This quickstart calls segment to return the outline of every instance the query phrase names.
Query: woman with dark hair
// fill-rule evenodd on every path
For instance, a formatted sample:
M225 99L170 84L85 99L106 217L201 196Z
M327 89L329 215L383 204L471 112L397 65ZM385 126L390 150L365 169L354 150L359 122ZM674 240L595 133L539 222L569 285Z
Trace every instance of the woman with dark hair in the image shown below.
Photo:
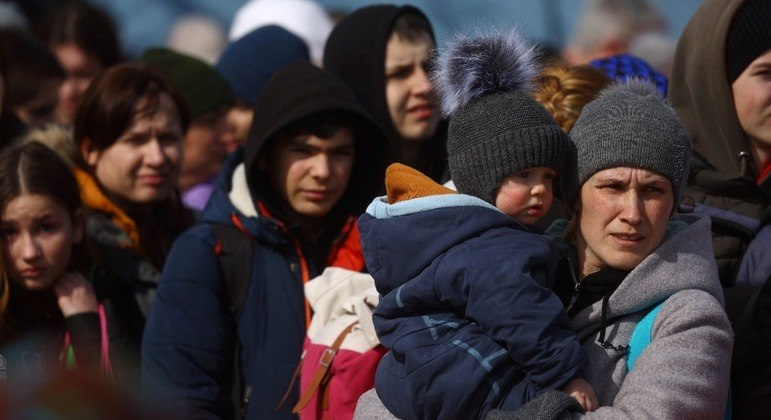
M123 59L116 30L110 17L101 9L84 1L75 0L67 2L52 12L42 25L41 36L66 73L66 77L59 90L59 103L56 110L58 122L69 125L73 123L77 107L85 91L96 76L105 69L122 61Z
M434 54L435 40L432 28L426 16L417 8L409 6L377 5L365 7L355 11L339 22L328 38L324 54L324 68L339 77L350 86L359 99L387 133L390 145L390 162L400 162L418 170L435 180L443 182L448 180L446 150L446 124L441 122L435 93L429 74L429 67Z
M106 326L105 315L86 276L93 275L84 242L85 223L77 183L67 164L52 151L40 143L30 142L9 147L0 154L0 212L2 216L2 269L0 273L0 343L10 378L15 381L22 380L75 364L82 369L97 372L102 359L102 368L109 370L109 355L102 327Z
M95 80L85 94L75 120L73 136L79 153L76 173L86 210L87 233L94 246L96 262L105 268L107 281L95 285L99 297L109 299L108 312L110 316L112 340L121 335L131 341L128 357L137 359L145 322L166 257L173 241L188 226L189 216L182 206L175 188L181 164L183 136L189 124L187 107L182 96L161 72L131 64L121 64L108 69ZM133 373L139 374L137 364Z

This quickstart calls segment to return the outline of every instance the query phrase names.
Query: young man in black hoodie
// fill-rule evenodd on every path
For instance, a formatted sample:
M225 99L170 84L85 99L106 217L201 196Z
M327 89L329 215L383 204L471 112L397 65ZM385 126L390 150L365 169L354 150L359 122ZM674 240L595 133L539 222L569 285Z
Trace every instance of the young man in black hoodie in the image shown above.
M247 402L240 406L245 418L296 418L290 411L297 399L297 389L280 409L276 408L290 382L301 355L304 338L311 314L302 285L331 265L359 271L364 267L355 219L383 184L384 158L387 152L385 137L347 87L333 75L304 62L295 62L279 70L263 89L254 107L254 118L245 149L237 151L225 162L216 188L198 224L183 234L175 243L167 261L152 314L147 324L143 345L143 376L145 389L184 413L182 417L206 417L235 418L231 397L238 394ZM233 226L252 240L250 275L242 304L234 310L220 255L228 248L213 228L214 224Z
M348 84L367 109L386 132L391 147L390 162L399 162L419 170L436 181L443 182L448 179L446 145L447 126L440 118L436 97L429 73L435 47L433 30L426 16L418 9L412 6L374 5L359 9L348 15L335 26L326 43L324 54L324 68L335 74Z

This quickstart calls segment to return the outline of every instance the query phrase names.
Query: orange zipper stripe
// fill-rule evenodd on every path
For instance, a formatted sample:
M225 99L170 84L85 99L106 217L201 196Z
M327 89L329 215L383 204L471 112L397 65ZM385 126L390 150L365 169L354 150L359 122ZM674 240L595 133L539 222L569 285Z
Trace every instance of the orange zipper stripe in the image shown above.
M299 242L286 228L284 223L272 217L268 210L260 200L257 204L259 212L267 217L276 221L281 231L289 237L292 241L300 263L302 284L303 286L304 306L305 318L305 323L306 331L309 327L312 313L309 301L304 297L304 286L310 279L310 275L308 265ZM238 220L240 230L243 227Z

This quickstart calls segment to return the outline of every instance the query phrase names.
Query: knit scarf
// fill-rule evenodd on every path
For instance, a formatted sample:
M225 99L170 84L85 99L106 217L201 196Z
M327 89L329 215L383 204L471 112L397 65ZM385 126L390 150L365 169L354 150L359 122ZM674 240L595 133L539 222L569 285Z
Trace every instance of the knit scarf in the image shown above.
M81 200L87 208L103 213L109 217L111 221L123 231L128 238L128 242L122 243L121 247L133 249L141 253L140 240L139 233L135 221L105 196L93 177L82 169L74 168L74 174L80 186L81 194Z

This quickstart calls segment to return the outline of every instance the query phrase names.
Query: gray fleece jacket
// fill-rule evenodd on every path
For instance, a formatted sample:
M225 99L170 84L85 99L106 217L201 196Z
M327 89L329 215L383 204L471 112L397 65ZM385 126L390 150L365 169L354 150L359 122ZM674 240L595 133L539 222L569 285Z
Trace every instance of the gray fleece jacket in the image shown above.
M710 220L702 215L678 215L679 228L632 271L609 297L604 311L606 343L612 344L616 349L599 344L603 315L603 299L575 314L571 322L589 356L590 364L583 375L594 388L601 407L597 411L583 415L588 418L721 419L723 415L728 390L733 334L723 307L723 296L710 244ZM626 365L627 351L617 349L626 347L637 323L659 302L666 300L651 329L651 343L640 356L632 372L628 373Z
M601 407L594 412L581 415L574 412L573 417L598 418L710 419L721 419L727 401L733 334L723 307L723 298L711 247L709 218L699 215L677 215L675 229L659 247L633 270L609 297L605 311L605 341L616 348L604 347L598 343L603 319L603 301L596 302L573 317L572 324L591 361L583 375L594 388ZM632 373L627 372L625 348L637 323L659 302L666 300L651 329L651 343L639 357ZM363 395L358 404L355 418L392 418L372 390Z

